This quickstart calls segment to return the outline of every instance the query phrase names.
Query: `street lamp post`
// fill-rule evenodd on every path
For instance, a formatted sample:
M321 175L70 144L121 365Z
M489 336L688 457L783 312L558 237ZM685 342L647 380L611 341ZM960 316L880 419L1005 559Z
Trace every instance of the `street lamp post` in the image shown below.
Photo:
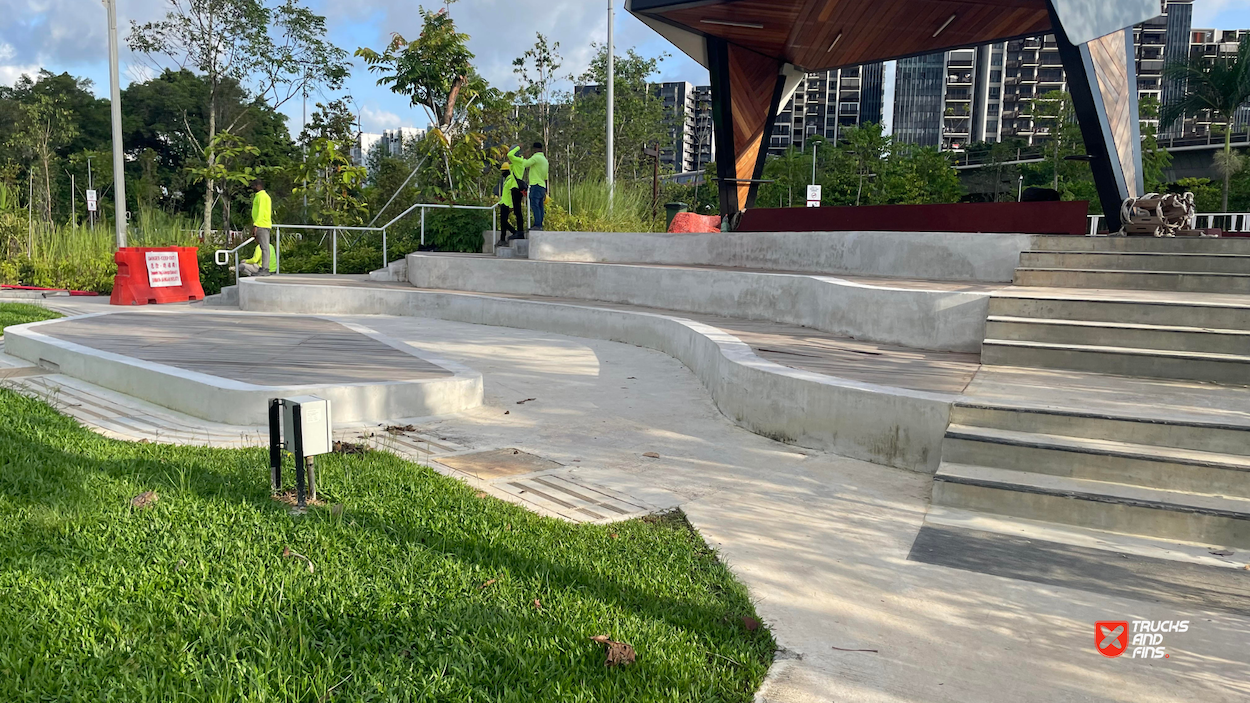
M1023 176L1022 174L1018 176L1018 202L1022 201L1022 192Z
M118 56L116 10L116 0L104 0L107 9L108 25L108 43L109 59L112 147L115 205L115 225L117 248L127 247L127 220L121 123L119 61Z
M612 197L614 190L614 48L613 35L614 11L613 0L608 0L607 56L606 71L607 86L606 133L606 178L609 191L609 207L611 207Z

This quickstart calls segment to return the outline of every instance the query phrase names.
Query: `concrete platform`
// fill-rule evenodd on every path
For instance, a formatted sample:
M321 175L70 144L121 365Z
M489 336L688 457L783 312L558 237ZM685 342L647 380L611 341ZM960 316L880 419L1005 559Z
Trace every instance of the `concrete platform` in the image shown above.
M1041 246L1041 236L1018 234L933 232L786 232L624 233L536 231L531 233L530 259L549 261L711 266L823 274L846 274L953 281L1011 282L1021 252Z
M536 330L633 344L659 350L681 361L703 382L722 411L740 425L762 435L803 446L830 450L879 463L928 472L935 471L951 405L978 367L975 354L927 352L859 341L793 325L682 313L670 310L561 298L418 289L409 286L372 282L361 277L281 276L245 281L241 287L241 308L261 312L400 315Z
M417 288L549 297L628 304L636 306L804 326L846 337L927 350L979 352L984 336L989 297L1002 284L862 276L818 275L803 272L704 265L619 264L507 259L481 255L436 253L416 253L408 255L408 281Z
M331 400L333 420L340 423L383 420L396 417L436 415L459 412L479 405L483 394L480 374L451 362L419 356L411 349L360 325L348 325L317 317L263 316L234 313L153 311L100 313L10 327L5 332L5 352L51 370L206 420L242 424L266 424L268 399L285 395L314 395Z

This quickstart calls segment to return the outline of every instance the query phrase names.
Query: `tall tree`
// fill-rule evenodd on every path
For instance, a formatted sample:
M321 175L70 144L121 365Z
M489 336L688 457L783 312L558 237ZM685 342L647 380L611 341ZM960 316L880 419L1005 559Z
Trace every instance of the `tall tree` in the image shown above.
M1164 71L1165 77L1178 81L1185 87L1181 98L1164 106L1160 120L1161 127L1165 129L1188 115L1208 114L1212 120L1223 123L1225 142L1223 151L1216 156L1215 164L1223 179L1222 210L1227 211L1231 176L1242 169L1244 158L1231 150L1231 136L1237 109L1250 99L1250 36L1242 38L1236 54L1213 57L1191 56L1185 60L1169 64Z
M1050 91L1040 96L1034 103L1034 119L1048 130L1048 139L1047 160L1052 172L1052 189L1059 190L1060 185L1060 174L1063 157L1077 152L1077 144L1083 144L1070 95L1062 91Z
M394 93L408 96L412 105L422 107L428 112L431 123L445 129L451 127L455 121L457 104L473 76L472 62L474 55L467 46L469 35L458 31L446 8L431 12L420 6L418 10L423 22L422 31L416 40L410 41L396 33L382 53L362 46L354 54L363 59L371 72L379 73L378 85L389 86ZM464 95L465 100L471 100L473 95Z
M552 102L555 97L556 73L561 67L563 59L559 52L560 42L550 43L543 34L537 32L535 45L513 61L514 71L519 81L518 96L521 106L531 106L535 108L543 144L550 147L552 130Z
M663 102L653 90L650 80L659 70L659 66L668 54L646 59L631 48L623 55L614 58L614 171L618 176L639 179L650 174L650 163L640 155L643 145L667 140ZM607 53L605 45L591 44L596 53L589 67L576 80L584 89L575 92L571 128L573 139L577 146L574 156L577 171L585 178L592 178L601 173L606 155L606 99Z
M1166 151L1158 146L1157 131L1154 121L1159 118L1160 104L1158 98L1147 94L1139 99L1139 108L1140 130L1142 137L1143 180L1147 191L1156 192L1162 190L1164 181L1164 170L1172 163L1172 156Z
M28 155L33 161L32 173L38 173L39 195L41 199L40 212L44 221L50 222L53 218L53 197L54 165L59 159L58 150L77 136L78 131L70 110L66 108L64 98L39 94L28 103L22 104L22 115L14 132L10 135L9 143Z
M207 171L213 171L215 155L209 149L219 131L232 132L248 117L248 109L231 115L222 110L221 87L229 81L245 86L275 110L316 84L337 89L348 74L345 52L326 40L325 19L292 0L168 0L170 7L164 19L143 24L133 22L127 39L131 49L146 56L170 59L180 67L199 71L208 78L207 132L203 140L192 134L197 151L203 155ZM211 231L213 197L218 193L214 179L208 179L204 211L204 232Z

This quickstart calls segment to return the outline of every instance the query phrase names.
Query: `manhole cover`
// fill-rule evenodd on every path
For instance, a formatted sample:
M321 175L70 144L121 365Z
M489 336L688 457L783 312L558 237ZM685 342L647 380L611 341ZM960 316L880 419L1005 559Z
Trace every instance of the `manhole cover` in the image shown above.
M513 448L506 448L446 457L439 457L436 461L448 467L477 478L489 480L561 468L562 464Z

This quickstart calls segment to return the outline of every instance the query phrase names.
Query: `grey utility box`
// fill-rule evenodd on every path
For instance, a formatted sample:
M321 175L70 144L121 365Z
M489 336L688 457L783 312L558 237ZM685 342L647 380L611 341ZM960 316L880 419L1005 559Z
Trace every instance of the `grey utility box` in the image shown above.
M313 396L298 396L279 400L282 413L282 430L286 451L296 452L296 442L300 443L300 454L307 457L330 453L333 448L330 401ZM297 417L300 426L296 427Z

